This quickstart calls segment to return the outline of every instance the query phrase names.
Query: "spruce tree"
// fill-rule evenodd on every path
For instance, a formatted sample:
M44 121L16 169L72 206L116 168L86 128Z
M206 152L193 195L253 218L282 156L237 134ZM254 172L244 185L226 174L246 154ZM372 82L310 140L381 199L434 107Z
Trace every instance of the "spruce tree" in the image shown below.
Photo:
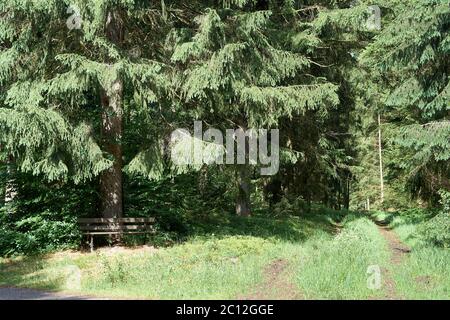
M299 195L309 203L317 201L338 209L350 207L350 190L354 188L351 183L356 180L357 167L355 162L357 155L356 133L361 123L361 116L367 112L359 110L361 94L366 87L364 83L366 76L362 75L356 58L369 40L373 37L374 33L367 25L370 14L368 1L308 1L296 3L291 30L294 52L307 56L313 62L309 71L310 75L326 80L338 86L339 103L333 108L326 108L308 112L299 117L283 120L283 127L288 135L286 147L300 154L299 159L284 166L282 180L284 189L295 195Z
M337 86L323 79L308 75L313 62L306 56L293 51L288 30L294 11L291 1L242 1L231 1L208 8L196 18L197 25L175 30L174 37L179 40L171 59L180 69L178 82L186 106L197 105L197 118L202 119L215 119L214 123L222 123L220 128L224 129L231 125L245 130L249 128L278 127L280 118L292 118L310 111L324 110L338 104ZM241 166L237 168L238 184L236 213L240 215L250 215L250 174L248 166Z
M368 47L362 56L363 64L372 69L372 73L380 84L380 88L388 93L383 102L386 116L392 131L391 140L395 144L393 150L397 155L391 164L399 170L406 170L408 182L411 191L426 198L433 197L439 188L450 188L449 174L450 144L450 58L450 7L448 1L436 0L416 0L412 1L401 1L390 6L395 18L382 31Z
M168 81L163 71L164 65L161 61L161 31L165 25L160 1L155 5L138 1L48 1L44 0L30 1L5 0L0 3L0 141L3 159L12 155L18 168L50 180L70 180L81 182L100 175L100 190L101 212L104 217L119 217L123 215L122 191L124 94L135 98L133 104L139 110L156 101L167 86ZM142 33L152 34L152 38L143 42ZM138 44L140 55L133 51Z

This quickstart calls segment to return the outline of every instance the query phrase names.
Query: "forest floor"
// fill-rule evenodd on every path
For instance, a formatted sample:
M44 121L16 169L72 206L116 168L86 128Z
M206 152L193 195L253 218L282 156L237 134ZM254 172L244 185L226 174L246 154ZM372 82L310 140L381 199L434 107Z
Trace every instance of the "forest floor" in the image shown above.
M398 225L392 228L381 215L371 216L351 214L344 217L329 213L287 217L260 217L242 218L229 217L217 222L217 228L214 233L198 235L185 242L168 247L156 248L149 246L134 248L101 248L92 253L69 251L31 257L18 257L0 260L0 299L13 290L20 295L19 291L6 287L39 289L43 297L65 298L102 297L133 299L406 299L450 299L450 254L448 249L423 246L418 246L411 240L415 228ZM382 285L374 289L369 285L370 269L375 265L381 272Z

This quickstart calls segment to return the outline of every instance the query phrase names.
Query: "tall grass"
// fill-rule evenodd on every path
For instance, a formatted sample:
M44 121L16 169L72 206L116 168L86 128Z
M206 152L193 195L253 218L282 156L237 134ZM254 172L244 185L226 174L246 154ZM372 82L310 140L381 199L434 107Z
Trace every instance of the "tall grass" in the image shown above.
M39 288L82 294L113 297L159 299L232 299L250 297L257 293L260 298L279 298L282 294L279 289L295 291L291 296L312 299L367 299L384 297L387 291L382 287L377 290L370 289L367 284L369 266L377 265L383 271L389 269L397 287L398 295L408 298L449 298L450 257L448 250L421 246L417 246L401 265L391 266L386 242L373 222L365 216L350 214L337 223L335 214L324 214L316 213L297 217L288 216L276 219L262 216L249 218L225 217L208 233L201 228L197 236L181 244L176 244L171 247L111 250L105 249L93 253L65 252L35 257L19 257L0 260L0 285L9 285ZM267 268L280 259L285 267L277 277L268 277ZM79 270L82 275L79 287L70 284L70 270Z
M368 276L367 271L369 266L377 265L381 268L387 265L388 254L384 240L373 223L368 218L362 217L349 216L345 219L343 229L335 238L329 239L325 238L320 241L311 243L306 254L306 260L300 263L296 278L298 285L307 298L330 299L363 299L382 295L382 290L373 290L368 288L367 283Z
M407 299L450 299L450 252L448 249L422 246L414 249L400 267L396 268L394 276L397 286L397 291Z
M127 250L123 253L106 250L100 250L93 254L63 253L32 258L13 258L0 261L0 285L11 285L50 289L59 291L72 290L68 288L62 270L70 266L75 266L81 270L81 287L78 293L106 296L160 299L232 299L250 294L264 281L264 270L273 260L280 259L299 261L304 242L316 236L330 234L334 229L329 216L312 215L304 217L286 217L277 219L260 217L245 218L231 217L222 217L207 233L200 229L197 236L182 244L151 250Z
M392 269L393 273L393 277L396 283L398 294L407 299L450 299L450 250L447 248L437 247L427 242L424 242L420 231L421 226L433 216L433 212L428 212L424 210L413 209L398 213L392 213L378 212L374 213L374 218L379 221L385 221L392 230L398 235L401 240L411 247L411 253L405 256L402 264Z
M244 293L261 281L261 270L270 260L269 250L275 245L267 240L251 237L231 237L223 239L213 239L206 241L196 241L151 253L140 253L134 256L124 255L118 255L113 258L100 254L100 263L95 271L87 274L83 286L87 292L111 295L122 295L156 299L231 299L240 293Z

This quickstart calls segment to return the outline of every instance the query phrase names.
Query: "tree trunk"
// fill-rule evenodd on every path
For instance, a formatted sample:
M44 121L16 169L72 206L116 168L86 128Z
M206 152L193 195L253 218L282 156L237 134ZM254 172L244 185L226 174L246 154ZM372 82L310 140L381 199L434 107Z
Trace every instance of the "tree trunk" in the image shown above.
M382 152L382 145L381 126L381 117L379 113L378 114L378 145L379 161L380 181L380 188L381 204L385 203L384 202L384 182L383 171Z
M111 82L106 84L102 91L101 99L102 109L102 137L104 150L113 156L114 162L112 167L101 174L100 181L101 212L103 217L108 218L118 218L123 216L123 206L122 149L121 141L123 132L122 121L123 123L123 112L122 99L123 85L122 81L118 75ZM111 43L120 44L123 40L123 31L121 21L117 13L109 12L107 18L105 29L106 36Z
M7 164L7 169L6 175L7 173L7 178L5 188L5 195L4 202L9 214L10 214L14 213L12 207L12 205L17 195L17 190L15 178L16 172L14 162L12 157L11 155L8 159Z
M237 164L237 186L238 190L236 202L236 214L240 216L249 216L251 213L251 205L250 201L251 187L250 171L249 156L250 147L249 142L249 138L245 137L244 151L245 153L245 164ZM237 122L240 126L242 130L246 132L248 128L246 119L243 117L237 120Z
M122 127L122 110L121 99L122 84L119 80L114 84L116 91L116 99L105 92L102 95L102 130L103 144L105 151L114 156L114 163L112 167L102 173L100 179L101 212L103 217L108 218L118 218L123 216L123 210L122 161L122 148L121 141L123 128Z
M243 165L238 165L237 171L238 189L238 193L236 203L236 214L240 216L248 216L251 214L250 195L251 181L250 179L249 168L247 164Z
M348 210L349 210L350 202L350 178L348 175L345 181L344 199L344 208Z

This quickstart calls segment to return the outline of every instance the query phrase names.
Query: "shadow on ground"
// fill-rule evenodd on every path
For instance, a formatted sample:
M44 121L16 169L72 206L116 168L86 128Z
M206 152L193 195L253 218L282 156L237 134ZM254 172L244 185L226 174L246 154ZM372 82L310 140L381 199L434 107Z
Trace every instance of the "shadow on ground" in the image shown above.
M38 290L22 288L6 287L4 288L0 288L0 300L92 300L92 297L74 296L63 295L51 292L47 292Z

